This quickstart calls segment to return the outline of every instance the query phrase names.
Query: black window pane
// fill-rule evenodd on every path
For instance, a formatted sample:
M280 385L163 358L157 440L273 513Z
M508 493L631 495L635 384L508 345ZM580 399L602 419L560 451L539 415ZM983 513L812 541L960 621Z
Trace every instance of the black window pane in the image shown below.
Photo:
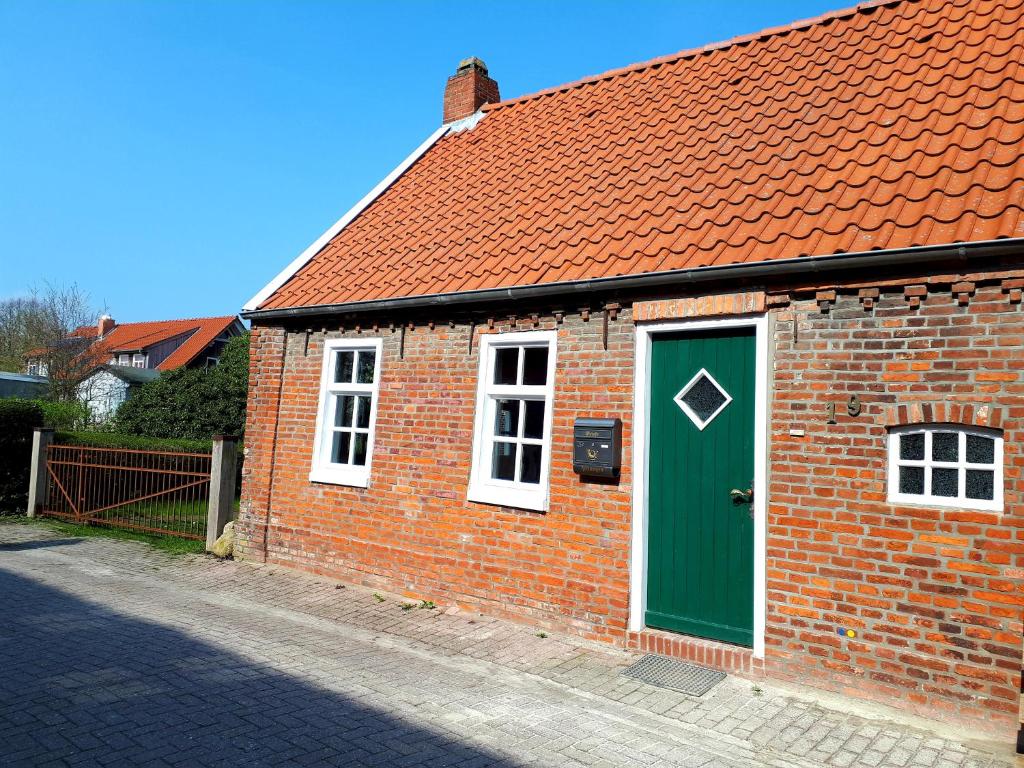
M528 347L524 349L524 360L523 385L544 385L546 382L548 362L548 348L546 347Z
M994 439L982 436L968 434L966 438L967 443L966 448L966 457L968 462L990 464L994 463Z
M356 423L356 427L367 429L369 428L370 416L371 397L365 396L357 397L358 405Z
M706 376L701 376L686 392L681 399L696 415L701 422L706 422L722 405L727 399L714 383Z
M354 352L350 351L342 351L337 354L334 377L335 383L351 383L353 378L354 360Z
M967 497L972 499L987 500L992 500L994 497L994 472L986 470L974 470L968 469L966 472L966 487L965 492Z
M494 434L498 436L513 437L518 436L519 406L521 401L517 400L497 400L496 410L495 429Z
M494 384L504 385L503 384L513 385L517 383L518 365L518 357L520 348L516 347L509 348L500 348L495 351L495 359Z
M360 351L358 355L357 378L357 383L372 384L374 379L376 351Z
M908 434L902 434L899 439L900 453L900 459L907 460L924 460L924 447L925 437L923 433L910 433Z
M349 459L350 443L351 433L347 432L335 432L333 436L333 441L331 457L332 463L341 464L349 464Z
M900 493L920 495L924 493L924 471L923 467L913 467L901 466L899 469L899 489Z
M540 482L540 475L542 447L538 445L522 445L522 452L521 482L535 484Z
M354 436L354 447L352 464L357 465L366 465L367 446L368 434L356 433Z
M348 395L341 395L336 397L335 426L344 427L348 427L352 425L353 411L355 397Z
M534 401L524 401L525 408L524 437L539 439L543 438L545 408L545 401Z
M954 497L958 496L958 470L954 469L934 468L932 471L932 485L931 492L933 496L942 497Z
M495 442L493 447L492 462L492 478L503 480L514 480L515 474L515 459L516 443Z
M951 432L934 432L932 435L932 459L936 461L955 462L958 460L958 454L959 434Z

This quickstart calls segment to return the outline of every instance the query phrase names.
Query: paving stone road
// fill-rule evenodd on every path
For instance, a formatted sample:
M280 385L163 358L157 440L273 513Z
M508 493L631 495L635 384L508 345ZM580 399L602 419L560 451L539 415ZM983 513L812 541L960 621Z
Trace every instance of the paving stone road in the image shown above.
M163 554L141 544L103 538L67 539L40 525L1 523L0 528L0 766L410 766L644 766L817 768L821 766L887 766L989 768L1013 764L1008 750L997 754L904 725L854 716L730 677L700 699L664 690L619 675L635 656L566 638L539 638L535 629L472 614L401 608L402 598L377 599L370 590L273 567Z

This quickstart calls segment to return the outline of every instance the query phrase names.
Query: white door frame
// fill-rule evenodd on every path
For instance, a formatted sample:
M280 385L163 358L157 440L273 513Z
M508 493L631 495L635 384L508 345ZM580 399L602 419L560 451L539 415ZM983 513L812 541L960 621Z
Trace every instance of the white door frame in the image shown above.
M766 611L766 539L768 358L767 315L723 318L722 319L645 323L637 324L636 332L633 431L633 484L629 612L628 631L640 631L644 629L647 569L649 403L651 346L654 335L673 332L748 327L755 328L754 509L754 565L753 652L755 657L763 658Z

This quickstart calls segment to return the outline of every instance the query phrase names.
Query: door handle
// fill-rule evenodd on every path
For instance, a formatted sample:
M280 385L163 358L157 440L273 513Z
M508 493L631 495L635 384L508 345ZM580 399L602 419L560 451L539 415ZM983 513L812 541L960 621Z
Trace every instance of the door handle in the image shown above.
M745 503L750 504L753 500L753 491L751 487L744 491L734 488L729 492L734 504L740 504Z

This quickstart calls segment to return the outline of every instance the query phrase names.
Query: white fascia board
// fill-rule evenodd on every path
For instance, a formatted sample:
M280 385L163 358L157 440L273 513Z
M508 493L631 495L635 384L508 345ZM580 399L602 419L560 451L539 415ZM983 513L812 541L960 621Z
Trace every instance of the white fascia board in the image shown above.
M251 311L255 310L304 266L340 232L389 187L435 143L457 123L444 124L436 130L397 167L296 258L280 273L244 305L243 311Z

